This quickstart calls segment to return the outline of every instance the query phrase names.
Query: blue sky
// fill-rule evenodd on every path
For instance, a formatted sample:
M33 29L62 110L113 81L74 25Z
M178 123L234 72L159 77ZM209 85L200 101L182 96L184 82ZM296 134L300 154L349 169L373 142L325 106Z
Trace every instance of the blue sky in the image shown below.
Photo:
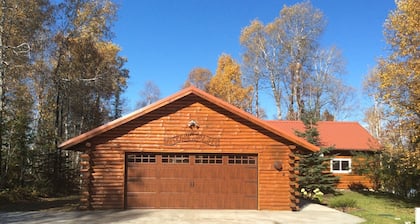
M239 41L241 30L256 18L265 23L273 21L279 14L284 5L292 5L302 1L282 0L141 0L116 0L120 6L117 22L114 27L115 37L114 42L122 48L121 55L129 59L126 68L130 70L130 78L128 82L128 87L124 95L127 101L126 112L134 111L136 102L140 99L139 93L143 87L145 82L149 80L155 83L160 89L162 99L180 90L190 71L196 67L209 68L214 74L219 56L223 53L231 54L237 61L241 62L241 48ZM327 47L334 45L342 50L346 63L345 82L359 91L356 101L363 102L361 93L363 78L376 63L377 58L386 54L386 46L383 36L383 25L388 13L396 8L394 0L312 0L312 5L323 12L328 24L321 40L322 46ZM273 118L275 110L273 105L274 101L267 100L262 104L269 118ZM363 120L362 104L349 120Z

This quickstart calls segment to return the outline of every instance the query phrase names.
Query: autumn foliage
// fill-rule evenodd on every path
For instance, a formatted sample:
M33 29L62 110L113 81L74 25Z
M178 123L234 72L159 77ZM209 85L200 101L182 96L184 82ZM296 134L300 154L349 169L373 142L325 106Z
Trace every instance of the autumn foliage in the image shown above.
M251 95L252 87L244 87L242 83L242 75L239 64L232 59L230 55L224 54L219 58L216 73L210 81L208 88L209 93L222 99L227 102L240 108L247 111L250 111L251 105Z
M391 12L386 20L384 34L389 47L389 53L387 57L379 59L377 67L370 73L366 80L366 84L369 95L374 98L374 106L368 109L366 119L370 128L381 141L385 150L381 155L374 159L381 162L376 166L371 167L371 171L379 182L382 189L394 192L403 197L420 197L420 80L420 56L419 52L420 42L420 2L416 0L396 0L397 9Z

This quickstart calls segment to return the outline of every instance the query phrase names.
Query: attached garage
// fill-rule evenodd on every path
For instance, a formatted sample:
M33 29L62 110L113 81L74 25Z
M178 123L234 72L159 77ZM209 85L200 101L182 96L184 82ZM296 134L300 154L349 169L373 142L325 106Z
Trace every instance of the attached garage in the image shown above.
M81 152L82 193L81 205L90 209L123 208L160 208L237 209L298 210L298 193L295 172L296 159L293 153L297 150L305 150L316 151L318 148L295 136L278 130L265 122L219 99L191 86L167 98L62 143L59 147L66 150L76 150Z

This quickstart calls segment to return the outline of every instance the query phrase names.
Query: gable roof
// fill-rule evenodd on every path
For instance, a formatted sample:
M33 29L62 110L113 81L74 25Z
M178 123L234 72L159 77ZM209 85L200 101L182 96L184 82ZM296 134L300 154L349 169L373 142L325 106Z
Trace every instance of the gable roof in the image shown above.
M309 143L303 139L298 137L292 133L274 127L266 122L261 120L254 116L224 101L201 90L193 86L190 86L170 96L145 107L135 111L127 115L112 121L66 141L59 145L58 148L63 149L70 149L75 146L108 131L133 120L146 114L169 104L186 96L193 94L218 106L228 111L265 129L276 135L285 139L296 145L307 149L311 151L319 151L319 147Z
M325 147L334 146L335 150L346 150L369 151L376 151L381 149L381 145L373 136L369 134L367 130L361 126L358 122L345 122L325 121L321 121L317 123L317 127L319 134L321 145ZM302 121L291 121L273 120L271 121L265 121L268 123L278 129L288 133L296 135L296 131L302 132L306 129Z

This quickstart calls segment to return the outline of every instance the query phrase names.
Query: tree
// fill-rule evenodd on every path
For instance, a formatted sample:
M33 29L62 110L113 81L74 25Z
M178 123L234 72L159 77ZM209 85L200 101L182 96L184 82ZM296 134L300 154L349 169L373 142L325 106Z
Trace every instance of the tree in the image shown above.
M384 150L381 154L367 159L380 162L367 167L370 175L374 178L382 190L392 192L403 198L420 198L420 185L419 181L420 175L420 70L420 55L418 50L420 46L420 27L418 21L420 21L420 2L413 0L396 0L397 9L389 14L384 27L385 38L390 47L390 51L387 57L380 58L377 65L368 75L365 80L367 94L373 98L373 106L366 111L366 120L372 133L379 138Z
M140 91L140 98L141 100L137 102L137 108L141 108L151 104L160 99L160 90L158 86L151 81L150 80L145 83L143 90Z
M183 86L183 88L185 88L191 86L191 85L196 87L204 91L207 91L209 83L212 77L212 75L211 71L205 68L197 67L190 72L186 81Z
M378 91L379 85L380 85L379 81L379 77L376 69L374 69L365 77L363 85L364 92L372 99L373 105L365 111L365 116L364 120L367 124L368 130L375 138L380 139L382 138L383 128L384 123L382 120L385 116L383 104L380 101L380 95Z
M244 87L242 84L242 76L239 64L230 57L232 56L224 54L219 57L216 73L210 81L208 89L209 93L221 99L246 111L250 111L251 103L251 98L250 94L253 87Z
M331 159L329 155L333 148L327 148L321 147L321 150L317 152L309 153L302 152L298 154L299 159L299 163L297 168L298 172L298 182L301 189L305 189L306 192L313 192L317 189L324 193L330 193L334 192L339 179L339 178L333 175L329 170L329 163ZM296 132L297 135L306 139L308 142L317 146L320 146L320 139L319 133L317 127L317 120L314 115L317 113L313 111L310 113L305 113L302 120L305 126L305 132Z
M394 12L390 13L385 23L385 36L387 43L391 46L389 57L380 59L378 63L379 89L381 99L389 108L391 113L399 119L399 125L404 133L404 137L409 141L404 144L412 150L419 150L420 144L420 65L420 55L419 50L420 44L420 36L419 38L420 27L418 21L420 21L420 2L413 0L400 0L396 2L398 7Z
M120 48L112 42L111 26L116 16L116 6L111 0L67 0L56 2L45 0L26 1L22 0L0 0L1 7L0 16L0 191L22 186L32 191L48 194L57 193L64 193L75 189L76 183L78 153L74 152L56 150L60 142L120 116L122 109L122 100L121 95L125 88L128 71L124 67L126 59L120 56ZM69 158L76 162L70 164Z
M269 87L273 96L277 110L277 119L285 118L295 120L300 120L305 110L318 110L317 118L321 117L322 110L326 109L339 113L344 108L341 103L347 101L347 96L350 92L337 76L343 72L344 64L338 49L334 48L324 50L319 48L318 40L324 29L326 22L321 11L315 8L308 2L304 2L289 7L285 6L280 12L279 16L266 25L257 20L252 21L250 25L242 30L240 40L241 44L244 48L243 61L247 79L254 87L254 94L257 108L259 91L263 90Z
M335 47L324 49L318 49L314 55L312 69L311 68L312 73L308 77L306 82L304 85L305 91L303 96L306 102L306 110L315 112L314 116L317 120L321 119L322 111L329 111L336 115L344 114L346 110L345 106L350 100L354 91L354 89L344 84L339 75L344 73L345 67L344 60L340 51L340 50Z
M0 3L1 10L0 15L0 187L12 187L18 185L23 185L24 177L28 170L27 162L33 160L27 153L32 142L31 137L31 122L33 98L30 93L30 68L31 58L29 52L37 53L37 49L30 49L35 42L36 37L43 28L51 14L48 1L38 0L29 2L20 0L2 0ZM5 159L2 157L5 153Z
M260 107L260 99L259 94L261 90L265 89L264 75L274 76L273 72L275 71L276 64L274 63L263 62L261 58L267 58L266 45L264 37L264 27L262 23L257 20L252 20L251 25L242 30L240 38L240 42L245 50L242 56L243 60L243 69L245 72L245 80L253 86L253 96L255 104L255 115L258 117L262 117L266 115L260 113L264 110ZM274 83L274 93L275 99L281 99L281 91L278 91L278 89ZM277 106L279 112L281 106Z
M111 29L112 24L116 17L117 6L110 0L99 0L95 1L81 0L64 0L57 5L55 13L55 22L50 34L52 43L49 47L50 52L46 62L48 70L43 74L48 74L51 80L48 89L48 95L53 97L52 102L52 110L48 110L50 114L44 113L46 120L41 123L53 123L53 142L44 143L44 147L51 149L54 157L52 169L45 172L52 177L54 191L61 191L64 183L62 170L67 170L62 159L62 151L56 150L59 143L67 139L80 134L106 122L118 115L119 98L126 85L126 81L129 72L123 68L126 59L119 56L120 48L111 41L112 34ZM66 156L70 158L70 152L65 151ZM49 103L52 99L42 99ZM76 162L78 155L73 155ZM111 108L112 103L117 109Z

